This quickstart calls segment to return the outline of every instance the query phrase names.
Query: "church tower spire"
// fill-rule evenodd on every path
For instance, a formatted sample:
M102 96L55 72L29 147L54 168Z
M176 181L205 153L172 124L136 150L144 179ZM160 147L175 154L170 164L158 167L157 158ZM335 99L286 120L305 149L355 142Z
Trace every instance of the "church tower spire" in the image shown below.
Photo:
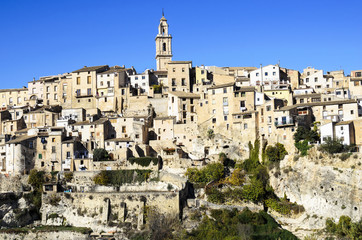
M164 13L162 10L162 18L160 19L160 23L158 27L158 33L155 39L156 45L156 60L157 70L166 70L166 64L171 61L172 61L172 52L171 43L172 37L168 32L168 26L166 18L164 17Z

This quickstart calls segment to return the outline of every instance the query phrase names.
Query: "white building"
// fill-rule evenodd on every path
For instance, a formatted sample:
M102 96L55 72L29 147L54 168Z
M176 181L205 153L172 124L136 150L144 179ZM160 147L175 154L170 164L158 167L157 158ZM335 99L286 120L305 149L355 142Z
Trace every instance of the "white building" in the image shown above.
M130 82L131 86L137 89L140 89L140 93L146 93L147 96L149 93L149 89L151 85L157 84L157 81L153 78L153 74L151 74L151 71L147 69L146 71L140 74L136 74L129 76L130 78Z
M269 65L262 67L250 72L250 85L253 86L264 86L265 89L271 89L284 88L288 86L289 85L289 81L288 81L285 73L281 71L278 65Z

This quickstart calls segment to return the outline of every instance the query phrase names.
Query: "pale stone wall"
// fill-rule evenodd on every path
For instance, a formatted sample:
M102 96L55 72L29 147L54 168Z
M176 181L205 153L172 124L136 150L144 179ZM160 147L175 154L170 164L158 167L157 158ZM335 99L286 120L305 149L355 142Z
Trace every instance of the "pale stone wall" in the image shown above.
M98 230L107 229L107 223L115 221L118 222L127 222L132 223L134 229L143 223L138 220L143 218L144 208L156 208L160 213L178 216L180 211L179 192L158 191L156 192L128 192L98 193L94 192L90 193L57 193L56 196L61 199L55 207L48 202L54 195L50 194L43 194L43 202L41 210L42 214L42 224L48 225L51 222L46 219L51 213L57 213L64 223L74 226L87 226L96 231Z

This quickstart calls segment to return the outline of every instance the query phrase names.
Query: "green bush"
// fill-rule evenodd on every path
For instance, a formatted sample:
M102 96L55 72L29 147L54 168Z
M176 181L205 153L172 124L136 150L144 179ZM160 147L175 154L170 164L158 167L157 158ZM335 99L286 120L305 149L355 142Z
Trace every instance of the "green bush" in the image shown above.
M127 160L132 164L136 163L137 164L144 167L148 167L152 161L153 165L159 164L158 163L158 158L154 157L140 157L136 158L132 157Z
M340 238L349 239L361 239L362 233L362 219L358 222L352 222L350 217L342 215L339 219L338 224L337 224L331 219L327 219L326 222L326 226L325 230L329 233L334 235Z
M306 156L308 151L311 147L310 145L309 147L308 140L302 140L304 141L295 142L295 146L298 150L300 152L301 156Z
M264 201L267 207L272 209L277 212L283 214L290 214L291 212L291 210L288 202L284 201L279 201L275 199L268 199Z
M195 168L188 168L185 175L188 177L189 181L196 183L206 183L212 181L217 181L224 177L224 166L220 163L212 163L199 170Z
M320 138L317 131L316 126L312 131L310 128L302 127L304 126L299 126L296 131L294 135L294 138L295 142L304 141L302 140L307 140L307 142L316 142L320 140Z
M265 189L261 180L252 179L251 182L251 184L245 185L242 190L242 195L243 199L257 203L258 202L264 199L264 197L266 193Z
M94 148L93 155L93 161L108 161L110 158L108 153L105 149L101 148L96 148L95 150Z
M351 155L351 153L343 153L339 156L340 160L344 161L348 159Z
M284 159L285 155L289 154L288 153L285 149L284 145L280 143L276 143L275 146L268 146L266 149L266 155L269 161L276 162L276 161L280 161Z
M208 201L213 203L220 204L224 203L225 199L225 197L223 193L221 191L214 187L212 187L206 191Z
M333 139L329 137L329 138L326 139L324 143L320 145L320 150L324 152L326 152L330 154L341 153L344 149L344 147L340 140L334 139Z
M42 171L38 171L34 169L33 168L30 172L29 176L28 183L31 184L34 189L34 190L38 190L42 191L42 186L44 182L44 172Z
M95 184L104 185L120 186L126 183L128 183L143 182L148 180L151 172L151 170L135 170L131 169L133 170L120 170L102 171L98 174L97 174L93 180L94 180Z
M255 213L246 208L242 211L232 210L211 210L211 218L207 217L204 217L199 226L190 233L185 233L184 239L191 240L197 240L234 239L257 239L270 240L275 239L296 240L298 238L288 231L281 229L274 219L266 213L262 211Z
M73 172L65 172L64 175L64 177L67 182L71 182L73 178Z

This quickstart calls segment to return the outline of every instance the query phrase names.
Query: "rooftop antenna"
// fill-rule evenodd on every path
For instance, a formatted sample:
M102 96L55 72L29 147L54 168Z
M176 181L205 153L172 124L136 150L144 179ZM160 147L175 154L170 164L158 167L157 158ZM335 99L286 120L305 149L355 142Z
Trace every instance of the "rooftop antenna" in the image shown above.
M162 17L164 17L164 9L162 7Z

